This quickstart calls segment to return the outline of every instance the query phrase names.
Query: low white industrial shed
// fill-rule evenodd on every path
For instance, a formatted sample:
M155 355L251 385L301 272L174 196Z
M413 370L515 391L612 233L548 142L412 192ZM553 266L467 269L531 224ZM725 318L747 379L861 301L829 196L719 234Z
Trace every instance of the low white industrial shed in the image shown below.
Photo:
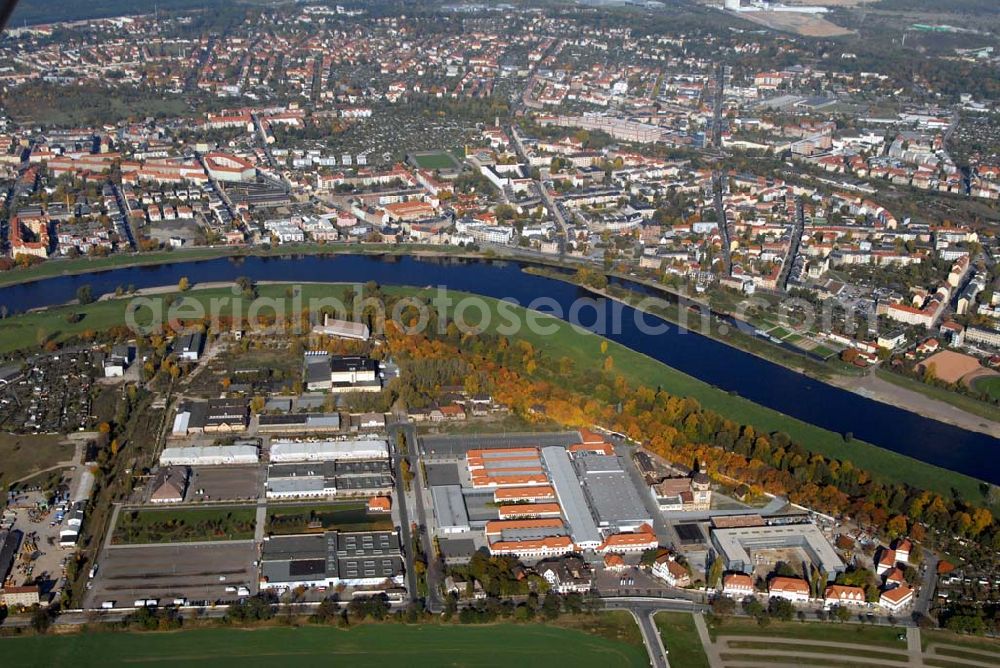
M230 445L228 446L196 446L165 448L160 455L160 462L161 466L180 465L197 466L243 464L258 464L258 448L252 445Z
M276 440L271 442L270 451L270 462L326 461L349 460L371 460L388 458L388 443L383 440L373 440L362 439L337 441L331 440L301 442L297 441Z

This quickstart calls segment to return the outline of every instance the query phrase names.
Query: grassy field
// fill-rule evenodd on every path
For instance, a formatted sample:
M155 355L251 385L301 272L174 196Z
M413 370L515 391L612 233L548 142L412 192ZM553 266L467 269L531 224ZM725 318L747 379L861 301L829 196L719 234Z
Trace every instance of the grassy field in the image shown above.
M906 650L906 642L898 640L898 635L903 632L900 628L857 624L843 624L812 622L784 622L772 621L766 626L761 626L754 620L749 618L725 617L722 622L708 625L709 633L714 642L719 636L748 636L748 640L761 638L774 637L874 645L899 650Z
M641 632L632 615L625 611L605 611L596 616L583 615L573 616L563 616L550 624L561 628L583 632L589 635L598 636L608 641L621 643L643 649L643 655L646 654Z
M367 514L365 502L348 502L344 503L319 504L304 506L297 505L291 506L270 505L268 509L267 532L276 535L294 534L320 529L316 528L311 529L310 524L319 523L323 529L336 529L342 531L359 531L390 530L392 526L391 518L384 514Z
M57 435L20 435L0 433L0 482L8 483L31 476L54 465L73 459L74 445L64 442L64 437Z
M869 668L874 665L864 660L865 657L858 657L858 660L852 660L850 656L831 656L827 658L797 656L793 657L780 657L793 662L794 666L814 666L818 668ZM769 657L758 655L753 657L736 652L720 652L720 658L727 664L739 664L745 661L754 661L765 660ZM900 662L905 659L905 655L899 655Z
M210 629L165 633L101 633L3 639L5 664L21 668L70 666L80 668L127 664L210 666L214 668L281 665L310 666L348 665L354 668L384 668L392 665L433 668L452 666L548 668L555 665L571 665L575 668L640 667L649 665L644 647L573 630L542 625L440 626L408 626L385 624L360 626L346 631L323 627L273 628L254 630Z
M672 664L689 668L709 668L709 663L696 629L692 615L687 613L676 613L661 612L653 616Z
M422 169L437 170L451 170L457 167L456 163L448 153L441 151L435 152L426 152L413 154L413 159Z
M214 508L208 507L191 509L146 509L134 511L122 510L114 530L113 542L117 544L139 544L252 539L254 535L255 507L234 507Z
M898 661L903 659L906 648L905 643L900 641L897 648L892 652L888 648L881 650L873 648L855 649L842 646L812 646L808 648L809 653L836 655L831 657L831 661L839 661L850 655L858 655L866 658L893 661ZM752 650L765 650L778 648L784 651L796 651L796 648L778 644L771 639L727 641L727 646L733 653L743 649Z
M958 634L944 630L932 629L934 630L922 630L921 635L922 646L926 649L931 644L952 646L956 648L953 652L960 652L963 648L995 653L998 658L998 664L1000 664L1000 640Z
M112 123L126 119L138 119L159 114L172 117L190 113L189 106L183 98L131 93L119 93L95 87L88 87L89 97L70 88L68 94L61 88L59 94L52 96L35 94L36 85L30 85L26 95L10 97L7 101L7 109L10 115L20 123L65 126L93 125L103 123Z
M947 495L957 488L967 500L982 499L979 481L857 440L845 441L843 436L754 403L744 398L728 393L615 342L608 341L608 354L614 359L614 370L633 384L660 387L676 395L694 397L704 406L738 422L768 431L784 431L812 451L832 457L850 460L885 480L902 481ZM4 334L0 339L0 353L36 346L41 336L61 340L90 329L96 331L123 322L127 300L110 300L81 306L65 306L13 317L4 321ZM542 333L523 326L518 335L551 359L570 358L577 369L591 364L600 353L602 338L550 316L534 314L550 332ZM309 299L343 294L343 286L324 284L301 285L303 305L308 306ZM233 297L228 287L187 292L184 298L196 300L206 307L213 297ZM286 297L287 285L259 285L259 294L264 297L286 298L285 309L291 309L291 300ZM482 297L490 312L489 330L505 323L497 310L497 300ZM417 288L386 286L384 290L387 294L412 295L425 292ZM67 323L66 313L83 313L81 322ZM475 325L476 309L466 309L467 321ZM515 307L512 311L524 322L526 311ZM449 295L456 300L467 293L452 291ZM230 312L227 306L221 310L221 316Z

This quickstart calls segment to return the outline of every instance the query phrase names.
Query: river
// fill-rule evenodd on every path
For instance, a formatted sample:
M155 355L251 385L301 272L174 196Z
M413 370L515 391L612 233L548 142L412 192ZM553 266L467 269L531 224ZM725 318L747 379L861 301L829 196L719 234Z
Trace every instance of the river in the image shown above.
M638 326L633 308L621 306L621 331L606 332L607 337L701 380L781 412L841 434L851 432L857 438L917 459L1000 485L1000 468L985 465L995 458L998 439L929 419L815 380L758 357L693 332L683 333L673 325L664 333L651 335ZM90 284L95 296L126 285L142 288L176 284L183 275L193 283L228 281L244 275L256 281L363 282L373 280L385 285L437 286L499 298L512 298L525 306L537 297L548 297L566 313L575 299L590 296L585 290L557 280L524 272L519 262L385 256L340 255L338 256L263 257L229 258L144 267L132 267L78 276L60 276L0 289L0 301L11 313L72 301L80 284Z

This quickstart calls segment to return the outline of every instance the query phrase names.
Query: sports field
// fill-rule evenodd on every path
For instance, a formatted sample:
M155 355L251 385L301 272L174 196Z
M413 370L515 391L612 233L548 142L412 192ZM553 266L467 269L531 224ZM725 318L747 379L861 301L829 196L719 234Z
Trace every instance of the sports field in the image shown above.
M644 647L610 640L581 632L541 625L441 626L410 626L385 624L360 626L346 631L327 627L275 628L248 630L222 628L163 633L103 633L0 639L5 664L21 668L70 666L80 668L115 665L212 666L216 668L277 665L316 666L348 665L354 668L383 668L390 665L435 668L440 666L515 667L525 668L571 665L575 668L640 667L649 665Z
M413 160L423 169L440 170L450 170L454 169L458 166L453 158L447 153L443 151L436 151L434 152L428 152L416 153L412 155Z
M992 399L1000 399L1000 377L996 376L985 376L977 379L973 385L976 390L987 393Z

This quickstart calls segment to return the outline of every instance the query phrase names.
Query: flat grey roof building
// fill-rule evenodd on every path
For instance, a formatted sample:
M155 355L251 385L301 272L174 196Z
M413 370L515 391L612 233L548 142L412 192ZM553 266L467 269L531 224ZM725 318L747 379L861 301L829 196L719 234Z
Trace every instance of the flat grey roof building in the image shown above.
M591 473L583 476L585 494L597 517L599 527L613 529L617 531L632 531L645 524L653 526L653 519L629 476L621 470L617 472Z
M403 562L398 537L394 532L384 531L343 533L328 531L324 533L272 537L264 543L261 561L261 574L268 588L281 588L324 583L328 584L369 585L391 580L398 583L402 582Z
M258 418L258 427L260 431L268 432L321 431L339 431L341 426L339 413L331 413L329 414L296 414L262 415Z
M287 496L310 496L331 495L341 492L368 492L375 493L381 490L391 488L393 480L388 460L374 460L322 461L298 463L287 463L271 464L268 468L266 487L268 496L274 497Z
M584 549L592 549L600 544L602 537L595 522L583 490L581 481L578 477L565 447L551 446L541 449L543 461L553 483L557 498L569 527L574 543Z
M433 507L439 530L445 533L457 533L470 531L469 517L460 485L440 485L431 487Z
M786 548L801 548L812 561L814 566L827 573L829 581L845 570L846 566L818 527L811 523L790 524L746 527L723 529L713 529L710 536L713 545L724 560L728 570L740 571L749 574L753 572L753 562L751 552L758 550Z
M620 473L624 471L622 464L618 456L612 455L602 455L581 453L575 456L574 461L575 465L581 476L592 473Z
M559 526L557 527L530 527L511 529L505 529L500 532L500 540L507 542L515 542L533 540L537 540L545 538L565 535L565 527Z
M589 453L579 453L573 457L573 465L577 475L582 482L585 497L600 530L633 531L645 524L653 525L653 520L633 482L625 471L623 459L616 455L605 455Z
M438 541L442 556L448 563L467 563L477 549L474 539L460 538L443 538Z

